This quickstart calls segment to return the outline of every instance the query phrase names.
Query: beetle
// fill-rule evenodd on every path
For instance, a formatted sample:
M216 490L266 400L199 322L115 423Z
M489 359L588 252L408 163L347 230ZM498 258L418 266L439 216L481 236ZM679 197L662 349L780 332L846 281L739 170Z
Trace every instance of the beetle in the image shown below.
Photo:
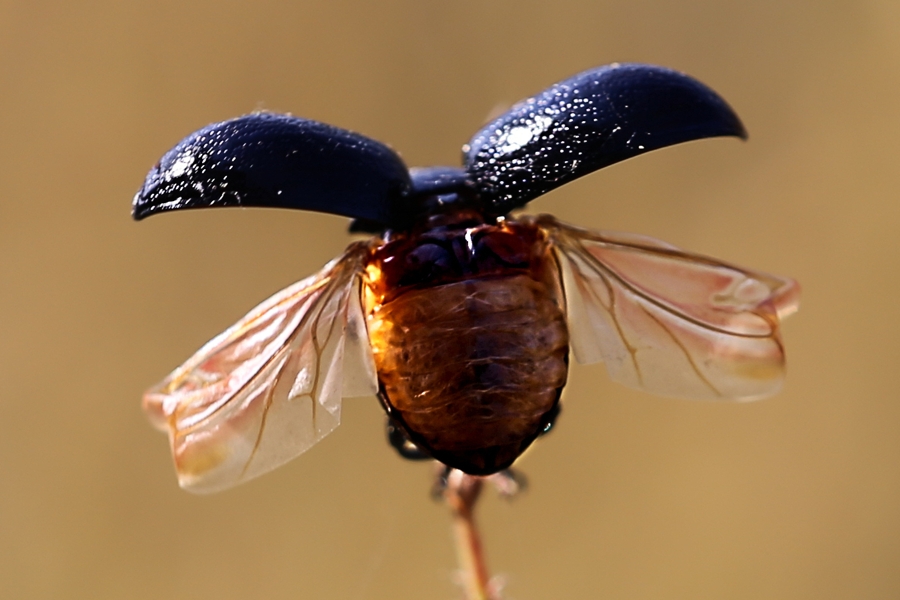
M778 325L799 306L799 286L793 281L681 250L646 236L581 229L546 215L513 217L510 213L552 189L608 165L672 144L716 136L747 137L740 119L720 96L693 78L670 69L642 64L612 64L583 72L521 102L480 130L463 148L463 167L409 168L387 145L333 126L287 115L259 112L208 126L183 139L153 167L132 203L135 220L166 211L213 207L272 207L319 211L353 218L349 230L374 234L368 241L355 242L319 272L279 292L207 344L143 397L143 406L153 422L168 433L181 486L202 493L226 488L271 470L303 452L338 426L342 397L376 394L387 412L390 442L406 457L430 457L469 474L487 475L506 470L537 437L553 426L567 374L570 347L579 363L604 362L613 380L656 394L689 398L752 399L776 393L784 378L784 351Z

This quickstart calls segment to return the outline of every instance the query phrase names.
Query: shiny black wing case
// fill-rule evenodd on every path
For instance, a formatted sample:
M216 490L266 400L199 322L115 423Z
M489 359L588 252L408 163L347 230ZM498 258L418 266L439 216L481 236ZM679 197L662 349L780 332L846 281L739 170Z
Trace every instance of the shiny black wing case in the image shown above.
M364 136L319 122L274 113L255 113L206 127L188 136L165 155L147 176L144 185L134 198L132 214L136 220L164 211L221 206L272 207L320 211L388 225L398 200L409 190L410 180L407 168L398 155L387 146Z
M524 100L480 130L463 149L463 163L486 209L493 214L502 215L559 186L598 169L652 150L687 141L716 136L747 137L742 123L725 101L707 86L688 76L666 68L639 64L613 64L584 72L554 85L535 96Z

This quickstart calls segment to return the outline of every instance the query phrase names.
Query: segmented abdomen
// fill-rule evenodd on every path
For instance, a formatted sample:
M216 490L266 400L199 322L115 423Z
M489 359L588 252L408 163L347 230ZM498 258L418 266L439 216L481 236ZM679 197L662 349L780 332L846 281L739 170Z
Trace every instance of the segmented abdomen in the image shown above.
M470 279L409 291L371 311L368 318L369 332L383 395L391 415L405 428L413 441L443 463L473 474L489 474L508 467L547 424L566 379L568 338L563 314L555 287L524 274Z

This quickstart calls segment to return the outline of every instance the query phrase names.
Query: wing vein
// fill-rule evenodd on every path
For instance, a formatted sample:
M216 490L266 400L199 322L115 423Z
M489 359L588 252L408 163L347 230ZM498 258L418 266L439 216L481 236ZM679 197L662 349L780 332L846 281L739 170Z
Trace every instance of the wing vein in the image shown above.
M249 468L259 449L265 428L269 412L273 402L273 398L274 390L280 380L280 372L275 378L272 384L266 391L265 402L260 421L260 426L252 449L250 455L247 459L241 472L239 479L243 479Z
M667 244L644 236L587 231L564 224L547 215L521 219L544 230L564 270L570 340L577 359L586 363L603 361L614 381L651 392L688 398L756 399L777 392L784 378L785 355L779 332L780 319L796 310L799 297L798 287L793 281L685 252Z
M259 475L304 452L339 425L342 388L338 385L345 373L344 350L350 304L369 247L366 243L357 242L315 275L293 285L258 305L236 324L209 342L160 384L145 394L144 407L155 424L168 430L181 486L192 491L205 492L223 489ZM309 408L303 398L309 396Z
M643 312L661 328L679 348L699 379L711 389L717 396L722 397L723 395L708 379L699 369L692 356L681 341L677 337L659 318L654 315L643 305L639 305Z
M591 286L585 286L579 281L580 287L588 292L596 300L598 304L606 309L628 353L636 374L639 384L642 384L643 378L640 365L637 359L637 348L631 343L622 327L616 312L616 296L614 288L603 272L596 272L601 281L606 288L610 299L610 305L606 306L596 290ZM574 263L581 273L581 267Z
M747 338L764 339L771 339L776 331L771 322L766 315L756 310L747 311L763 320L770 330L765 334L754 334L735 332L722 328L700 320L660 301L630 283L604 264L579 243L575 249L568 242L562 241L570 251L574 251L587 262L589 266L602 278L605 274L614 280L626 290L663 311L699 327L722 334Z

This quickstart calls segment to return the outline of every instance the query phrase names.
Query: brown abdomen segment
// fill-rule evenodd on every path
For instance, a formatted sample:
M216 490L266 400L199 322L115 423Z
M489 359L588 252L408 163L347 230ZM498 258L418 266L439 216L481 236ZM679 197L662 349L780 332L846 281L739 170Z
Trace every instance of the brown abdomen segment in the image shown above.
M402 426L415 444L445 464L472 474L490 474L508 467L543 430L566 381L568 337L560 299L558 279L545 243L531 253L528 268L511 269L511 274L478 275L432 286L421 285L403 292L387 302L368 306L369 333L381 386L382 397L392 417Z

